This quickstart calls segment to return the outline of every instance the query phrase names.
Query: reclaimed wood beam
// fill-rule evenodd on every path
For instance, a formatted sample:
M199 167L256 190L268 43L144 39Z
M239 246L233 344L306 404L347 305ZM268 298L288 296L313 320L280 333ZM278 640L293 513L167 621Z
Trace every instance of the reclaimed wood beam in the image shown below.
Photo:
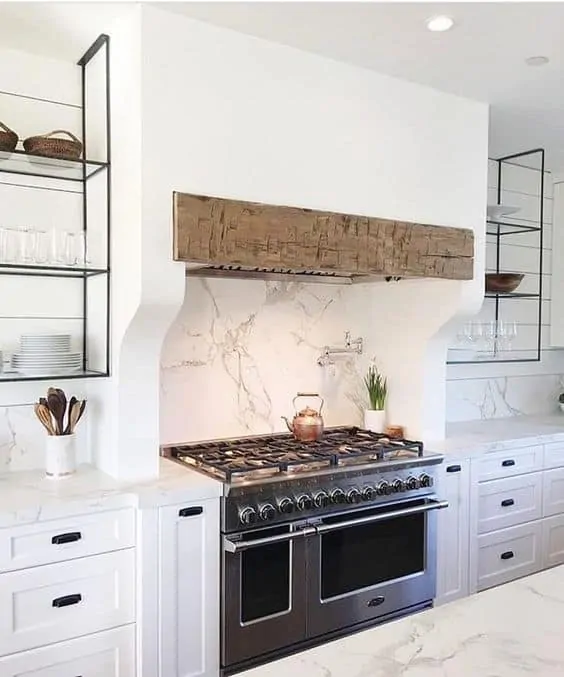
M238 265L249 268L305 270L356 276L380 276L419 277L468 280L473 278L474 235L472 230L282 206L174 192L173 196L174 260L215 266Z

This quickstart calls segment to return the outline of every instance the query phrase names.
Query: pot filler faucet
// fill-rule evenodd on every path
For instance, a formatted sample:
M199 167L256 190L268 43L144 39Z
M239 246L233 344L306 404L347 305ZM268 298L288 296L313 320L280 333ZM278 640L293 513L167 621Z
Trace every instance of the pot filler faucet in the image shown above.
M362 354L363 350L363 340L361 336L351 340L350 331L345 331L345 341L344 346L324 346L322 353L317 360L317 364L322 367L326 367L334 364L333 356L342 355Z

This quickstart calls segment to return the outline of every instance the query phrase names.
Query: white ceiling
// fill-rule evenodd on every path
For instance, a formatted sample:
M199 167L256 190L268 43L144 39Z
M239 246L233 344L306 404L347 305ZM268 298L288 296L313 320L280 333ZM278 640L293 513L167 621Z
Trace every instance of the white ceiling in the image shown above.
M192 17L433 87L460 95L489 102L492 106L490 150L494 156L540 146L546 147L549 167L564 171L564 2L437 3L349 2L176 2L158 5ZM125 11L126 3L0 2L0 45L46 54L54 57L76 60L98 33L108 31L112 20ZM434 34L425 29L424 19L438 13L447 13L455 19L456 27L448 33ZM534 68L525 65L524 58L534 55L546 55L551 59L549 65Z

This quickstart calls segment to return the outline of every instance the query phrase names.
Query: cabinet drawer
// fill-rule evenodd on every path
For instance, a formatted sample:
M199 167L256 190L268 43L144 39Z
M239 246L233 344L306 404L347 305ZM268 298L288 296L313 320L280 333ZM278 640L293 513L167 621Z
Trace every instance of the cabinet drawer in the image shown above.
M5 657L0 659L0 675L6 677L135 677L135 625L130 625L62 643Z
M545 444L544 459L544 467L547 468L564 467L564 442L557 442Z
M0 577L0 656L49 644L133 622L135 618L135 569L134 548L107 554L3 574Z
M542 511L542 472L535 473L481 483L478 488L478 533L485 533L505 528L540 518Z
M542 520L542 545L543 567L550 567L564 563L564 515L560 515Z
M543 459L543 447L539 445L537 446L527 447L500 452L485 454L477 460L478 468L478 481L482 481L512 476L535 471L542 469Z
M0 529L0 572L20 569L92 555L135 546L135 512L132 508L78 516L67 519L33 523L11 528Z
M478 537L478 591L539 571L541 567L541 525L539 521L511 528Z
M543 473L543 516L547 517L559 514L564 513L564 468L557 468L559 469L548 470Z

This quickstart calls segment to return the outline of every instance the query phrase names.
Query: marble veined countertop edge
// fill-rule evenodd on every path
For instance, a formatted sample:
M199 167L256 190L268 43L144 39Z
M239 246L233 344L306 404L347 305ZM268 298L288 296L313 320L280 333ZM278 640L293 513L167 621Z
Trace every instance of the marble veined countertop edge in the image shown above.
M241 673L240 677L287 677L292 674L314 677L561 677L564 673L564 565L476 594L469 597L348 636Z
M564 414L559 413L540 416L519 416L504 418L453 423L447 424L446 439L437 441L429 440L424 444L427 451L441 453L451 459L465 457L469 458L486 453L529 446L537 444L546 444L556 442L564 442Z
M74 476L60 480L51 480L46 478L43 471L38 470L7 473L0 475L0 528L100 511L130 507L151 508L188 501L196 501L219 497L223 484L202 474L161 457L158 478L146 482L128 483L118 481L89 465L80 466Z

